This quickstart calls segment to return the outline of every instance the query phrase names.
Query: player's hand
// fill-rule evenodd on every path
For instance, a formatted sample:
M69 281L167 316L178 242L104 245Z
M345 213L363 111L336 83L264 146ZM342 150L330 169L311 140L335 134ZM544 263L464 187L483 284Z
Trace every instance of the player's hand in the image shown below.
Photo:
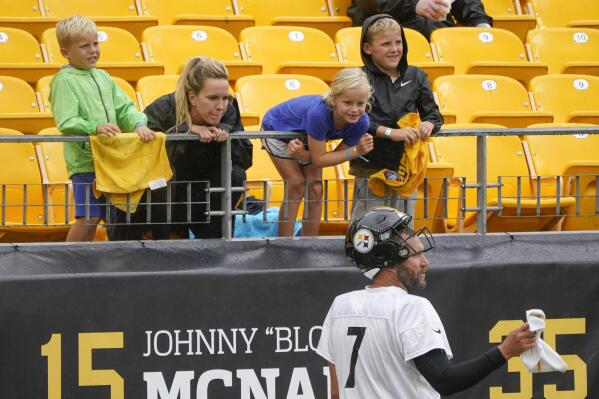
M305 149L304 142L298 139L292 139L288 144L287 150L290 156L295 159L299 160L308 161L310 160L310 152Z
M434 128L434 124L428 121L421 122L421 123L418 131L420 140L425 141L430 137Z
M192 125L191 133L197 135L199 139L199 141L203 143L207 143L211 142L216 139L216 135L214 134L213 133L213 127L204 126L200 125Z
M374 143L373 138L370 134L366 133L361 137L361 138L359 142L357 143L355 147L357 151L357 152L360 156L368 153L372 151L374 147Z
M109 123L105 123L101 124L98 124L96 128L96 133L102 135L113 136L121 132L120 128L115 124Z
M434 20L445 19L450 9L449 1L443 0L419 0L416 5L415 10L416 14L424 17L430 20Z
M518 328L510 332L504 340L498 347L506 360L510 359L511 357L518 356L525 351L533 347L536 343L536 334L529 330L529 323L525 323Z
M209 128L214 136L214 140L218 142L222 142L227 140L228 138L228 134L229 133L224 130L217 127L209 127Z
M419 136L419 131L412 127L407 127L400 129L393 129L391 135L391 140L398 142L399 141L404 141L408 145L413 145L418 140Z
M135 131L139 136L143 143L144 142L148 142L154 139L155 139L155 135L153 131L146 126L144 125L140 125L135 128Z

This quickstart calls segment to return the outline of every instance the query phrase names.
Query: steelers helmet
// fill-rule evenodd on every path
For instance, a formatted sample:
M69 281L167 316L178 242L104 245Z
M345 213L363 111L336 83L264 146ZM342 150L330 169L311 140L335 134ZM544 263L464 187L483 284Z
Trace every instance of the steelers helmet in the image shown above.
M409 226L412 217L395 209L388 207L374 207L350 224L346 236L345 242L346 254L355 266L362 270L368 270L376 268L391 267L399 264L411 256L421 252L426 252L434 247L434 241L427 228L424 227L414 232ZM424 251L416 251L406 242L413 236L423 236Z

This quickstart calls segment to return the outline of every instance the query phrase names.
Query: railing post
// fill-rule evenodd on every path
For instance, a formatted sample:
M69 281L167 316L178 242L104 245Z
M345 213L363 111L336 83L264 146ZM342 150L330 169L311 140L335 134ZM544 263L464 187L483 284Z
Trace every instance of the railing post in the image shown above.
M481 135L477 135L477 186L478 184L477 193L477 205L478 209L477 222L477 232L480 234L487 234L487 222L486 218L487 210L487 192L486 169L486 160L487 150L486 152L487 137L486 133Z
M232 216L232 208L231 177L232 173L231 150L231 138L228 138L226 141L222 142L221 149L221 184L224 189L221 199L221 207L224 212L222 219L222 238L229 240L232 238L231 224Z

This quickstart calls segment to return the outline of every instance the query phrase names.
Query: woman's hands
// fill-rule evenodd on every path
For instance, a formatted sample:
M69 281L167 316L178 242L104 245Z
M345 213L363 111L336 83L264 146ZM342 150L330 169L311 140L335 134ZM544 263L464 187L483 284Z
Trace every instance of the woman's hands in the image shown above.
M227 140L228 134L226 131L215 126L192 125L191 133L197 135L201 143L208 143L213 141L220 142Z

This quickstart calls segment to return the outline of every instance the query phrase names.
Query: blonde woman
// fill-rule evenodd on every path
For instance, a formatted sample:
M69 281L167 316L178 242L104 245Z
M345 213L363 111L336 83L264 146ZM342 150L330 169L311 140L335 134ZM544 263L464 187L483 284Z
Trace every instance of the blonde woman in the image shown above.
M198 57L190 60L180 75L175 92L158 98L143 111L148 116L148 126L155 130L170 133L189 133L197 136L199 140L195 142L167 142L167 148L175 176L174 181L209 181L211 186L221 187L221 177L220 142L226 140L229 132L244 130L236 101L229 93L228 71L224 65L218 61L205 57ZM196 203L191 206L192 223L177 229L178 234L187 237L187 227L198 238L221 238L221 221L219 217L212 217L210 223L196 223L205 220L205 204ZM251 166L252 158L252 146L250 140L232 140L232 172L231 181L233 186L242 186L246 177L245 170ZM204 183L192 183L192 202L206 202L206 197ZM175 202L187 202L187 184L179 184L175 190ZM187 205L175 206L175 220L181 222L187 220ZM220 209L220 194L212 194L210 200L212 210ZM241 193L232 193L232 203L236 205Z
M262 122L262 131L288 131L305 133L303 139L283 139L273 138L263 140L263 144L279 174L289 185L279 214L278 236L291 236L297 216L299 205L304 196L304 185L308 183L307 215L302 224L302 236L318 236L322 204L322 168L339 164L359 157L373 150L373 138L366 133L370 123L366 110L371 90L366 74L360 68L346 68L338 73L331 85L331 90L323 96L315 95L302 96L289 100L270 109L265 115ZM342 139L341 144L332 152L326 152L326 141L331 139Z

